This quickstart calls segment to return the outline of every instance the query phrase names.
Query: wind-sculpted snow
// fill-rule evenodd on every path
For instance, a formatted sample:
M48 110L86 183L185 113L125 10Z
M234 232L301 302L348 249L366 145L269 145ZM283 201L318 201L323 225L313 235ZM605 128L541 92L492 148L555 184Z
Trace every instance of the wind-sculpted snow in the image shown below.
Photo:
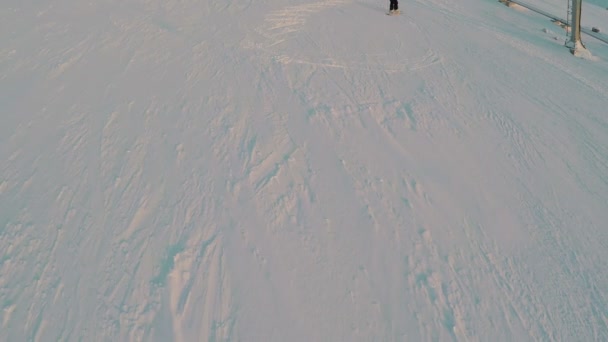
M0 6L0 288L0 341L608 341L608 274L604 264L608 257L608 46L585 39L592 59L575 58L563 45L566 32L543 17L494 2L463 0L400 1L401 16L385 16L387 4L369 0L281 1L158 0L83 2L63 0L49 2L10 1ZM549 11L555 2L539 0L533 3Z

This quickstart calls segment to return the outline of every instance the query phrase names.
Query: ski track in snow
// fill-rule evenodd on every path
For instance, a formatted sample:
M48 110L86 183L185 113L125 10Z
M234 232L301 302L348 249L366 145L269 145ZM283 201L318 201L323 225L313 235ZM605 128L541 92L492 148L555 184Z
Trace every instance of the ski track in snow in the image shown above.
M0 340L235 341L330 341L607 340L608 274L601 268L607 255L608 158L606 61L577 61L537 28L538 20L494 3L433 1L405 3L403 16L386 18L383 7L371 1L322 1L313 3L156 1L75 5L65 0L49 4L9 3L0 13L2 46L0 52L3 122L0 134ZM564 98L576 89L576 104ZM512 19L524 26L513 28L505 23ZM467 13L470 5L479 4L479 12ZM497 20L490 23L484 16L494 12ZM399 32L397 43L387 32ZM593 44L601 57L605 48Z

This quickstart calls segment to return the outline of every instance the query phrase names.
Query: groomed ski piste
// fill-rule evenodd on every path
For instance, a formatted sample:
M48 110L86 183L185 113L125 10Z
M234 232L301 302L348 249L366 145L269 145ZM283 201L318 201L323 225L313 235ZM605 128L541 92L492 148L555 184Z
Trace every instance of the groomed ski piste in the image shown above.
M388 2L367 0L286 1L180 0L28 1L4 0L0 10L0 341L608 341L608 45L582 36L591 56L576 58L564 46L566 31L532 11L485 0L401 0L399 16L387 16ZM582 25L608 30L608 8L585 3ZM530 5L564 17L566 0L529 0Z

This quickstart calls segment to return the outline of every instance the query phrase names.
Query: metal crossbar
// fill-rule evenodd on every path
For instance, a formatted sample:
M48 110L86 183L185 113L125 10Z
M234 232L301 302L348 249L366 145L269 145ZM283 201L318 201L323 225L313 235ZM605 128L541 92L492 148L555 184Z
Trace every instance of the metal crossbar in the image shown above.
M532 11L552 19L553 20L561 23L565 25L570 25L569 21L563 19L544 11L537 8L533 6L522 2L518 0L508 0L508 1L526 8ZM585 27L581 27L581 32L582 32L604 43L608 44L608 36L605 35L598 32L593 32L592 29ZM571 13L571 9L569 5L569 13Z

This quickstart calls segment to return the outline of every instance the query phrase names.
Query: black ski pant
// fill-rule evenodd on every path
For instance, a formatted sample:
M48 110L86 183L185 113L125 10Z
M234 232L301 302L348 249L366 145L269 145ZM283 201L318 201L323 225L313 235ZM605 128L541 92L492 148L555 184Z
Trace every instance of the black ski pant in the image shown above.
M390 10L398 10L398 0L390 0Z

